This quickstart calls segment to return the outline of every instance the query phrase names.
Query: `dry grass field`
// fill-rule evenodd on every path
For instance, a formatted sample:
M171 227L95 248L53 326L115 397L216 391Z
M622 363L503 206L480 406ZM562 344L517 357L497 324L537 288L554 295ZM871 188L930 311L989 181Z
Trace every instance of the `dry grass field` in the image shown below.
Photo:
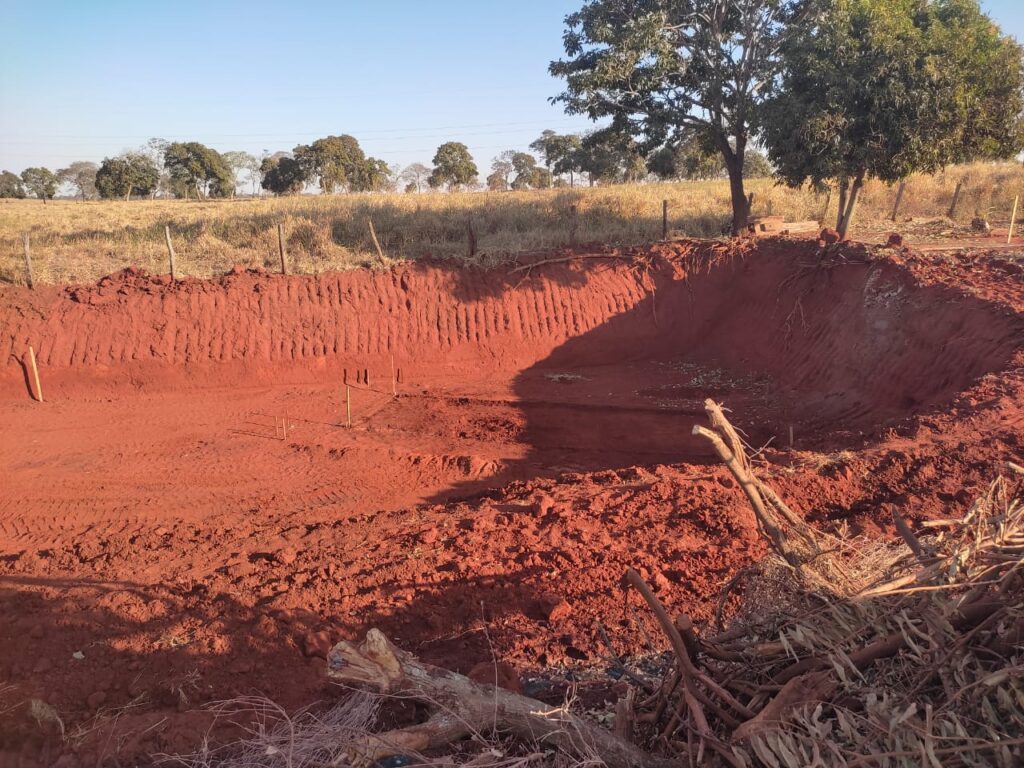
M295 273L314 273L382 264L370 237L368 220L372 220L387 262L427 257L468 259L467 226L470 221L477 240L476 262L497 263L513 255L560 246L570 242L570 206L578 206L577 241L614 244L639 243L660 238L662 200L669 200L670 227L676 234L704 237L723 235L730 207L725 180L501 193L368 194L248 199L202 202L172 200L112 201L72 201L0 200L0 282L24 283L22 236L30 233L36 281L44 284L89 281L131 265L153 272L167 271L164 225L171 226L181 274L202 277L224 273L233 266L277 268L277 223L284 224L290 267ZM1024 192L1024 168L1015 162L954 167L940 175L911 177L901 206L900 219L945 216L958 180L964 183L956 220L965 225L977 214L1005 227L1015 195ZM781 215L790 220L834 221L837 201L805 189L791 190L766 179L747 182L755 196L754 215ZM859 232L897 226L887 222L896 194L895 188L873 181L865 188L859 213Z

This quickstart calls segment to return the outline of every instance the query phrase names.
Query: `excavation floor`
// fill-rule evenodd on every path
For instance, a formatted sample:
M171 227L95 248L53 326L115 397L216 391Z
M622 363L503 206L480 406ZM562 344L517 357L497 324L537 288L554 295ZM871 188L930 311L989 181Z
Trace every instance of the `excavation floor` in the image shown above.
M401 379L393 396L389 355L366 353L368 332L352 330L352 353L302 303L321 294L301 283L238 275L232 283L171 288L133 278L41 296L0 292L0 313L11 349L40 337L45 403L31 402L21 364L10 364L0 381L0 766L136 765L234 733L224 722L212 731L208 702L259 692L292 709L341 694L325 682L323 657L330 644L379 626L403 647L461 672L495 656L521 669L602 662L599 620L622 651L643 651L657 632L646 614L625 603L617 584L627 566L639 568L671 608L711 622L720 587L765 551L740 491L690 433L706 396L724 402L764 462L762 472L791 504L823 526L845 521L851 534L886 535L893 507L911 521L961 513L1007 460L1024 457L1024 286L1020 268L1004 259L928 257L850 249L826 257L806 245L790 253L715 253L733 271L718 276L692 254L667 254L646 272L594 262L555 274L564 294L549 293L550 324L516 310L513 297L530 289L521 272L501 277L502 291L473 288L474 302L506 302L506 324L481 311L478 320L424 318L418 338L439 347L411 363L409 350L394 344ZM282 305L294 303L303 341L288 348L276 335L287 321L266 293L280 287ZM258 288L263 298L238 319L219 321L216 306ZM345 426L343 379L366 361L371 384L351 383L352 427ZM177 312L175 300L192 309L197 322L171 333L160 318ZM416 281L438 279L426 271L393 299L416 317ZM487 355L463 357L458 334L479 334ZM241 369L253 349L261 349L261 366ZM264 310L276 319L264 334L257 323ZM388 275L354 276L350 280L388 281ZM610 293L624 298L587 310Z

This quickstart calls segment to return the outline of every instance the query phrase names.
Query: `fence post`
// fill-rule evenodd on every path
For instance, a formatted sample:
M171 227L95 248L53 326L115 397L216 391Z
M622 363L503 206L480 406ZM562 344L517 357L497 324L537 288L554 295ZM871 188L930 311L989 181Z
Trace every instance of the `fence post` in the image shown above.
M170 233L169 225L165 225L165 233L166 245L168 250L169 258L170 273L172 281L176 280L176 255L173 246Z
M38 402L43 402L43 398L36 359L33 347L29 344L29 356L31 371L35 387L35 396Z
M287 256L283 227L283 223L278 223L277 227L278 233L279 252L281 275L288 275L286 260Z
M24 233L23 237L24 253L27 275L27 281L29 289L34 289L34 276L31 258L30 247L30 237L29 233Z
M668 237L669 228L668 219L668 209L669 203L667 199L664 198L662 208L662 239L667 241Z
M946 216L951 219L954 218L961 194L963 184L963 180L961 179L956 184L951 203Z
M371 218L368 218L368 224L369 230L373 244L376 250L382 266L386 263L384 254L381 247Z
M1015 198L1012 212L1010 222L1007 241L1008 245L1012 243L1013 234L1017 216L1020 196L1018 194Z
M473 228L471 217L468 217L466 223L467 240L468 256L471 258L475 256L477 249L477 241L476 234Z
M901 204L905 189L905 182L901 181L899 185L896 197L890 218L894 223L897 219L898 211Z

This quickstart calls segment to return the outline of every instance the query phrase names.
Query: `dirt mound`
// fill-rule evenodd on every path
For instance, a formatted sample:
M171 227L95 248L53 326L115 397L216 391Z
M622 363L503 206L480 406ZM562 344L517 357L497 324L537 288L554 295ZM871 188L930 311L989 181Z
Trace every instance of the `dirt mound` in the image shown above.
M259 690L290 708L337 694L324 683L322 656L330 642L376 627L429 661L466 671L495 654L521 668L601 660L603 651L593 626L599 618L622 648L642 648L653 630L623 604L617 584L627 566L638 567L667 603L709 622L720 586L763 552L741 493L689 434L707 396L725 402L752 444L773 443L761 456L774 486L801 511L820 519L844 517L855 532L875 532L893 503L912 521L963 510L997 462L1024 454L1024 280L1000 260L928 257L772 241L737 249L703 242L548 256L585 258L489 272L426 264L305 278L236 273L212 282L171 282L131 270L90 286L36 291L0 287L0 415L11 438L0 447L0 615L0 706L0 763L92 765L105 757L130 762L194 746L209 725L203 702ZM46 403L30 403L23 361L29 343L38 353ZM33 717L25 701L46 702L64 725ZM351 384L353 427L345 428L345 375Z

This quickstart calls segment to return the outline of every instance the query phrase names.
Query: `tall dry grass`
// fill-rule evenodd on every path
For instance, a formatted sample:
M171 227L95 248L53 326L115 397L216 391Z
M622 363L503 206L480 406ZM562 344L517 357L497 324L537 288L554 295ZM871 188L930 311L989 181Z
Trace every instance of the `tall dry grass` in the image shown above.
M380 264L369 234L368 219L372 219L387 261L427 257L467 259L467 222L472 221L478 244L476 262L493 264L517 253L549 249L569 242L571 205L579 208L578 241L633 245L661 238L661 200L669 200L670 226L676 234L707 238L724 234L729 217L729 192L725 180L501 193L370 194L251 199L205 202L162 200L84 202L70 201L0 200L0 281L24 283L22 234L30 233L36 281L44 283L89 282L132 264L157 273L168 271L163 226L171 226L181 274L203 277L224 273L233 266L277 268L277 223L284 224L291 269L301 274ZM946 213L957 180L965 181L957 221L967 222L977 214L1004 225L1015 194L1024 193L1024 169L1017 163L957 166L940 175L910 178L900 217L937 217ZM833 224L837 200L833 198L826 213L826 197L805 189L791 190L764 179L747 182L755 196L754 215L781 215L790 220L814 219ZM872 181L863 192L859 231L884 229L895 195L894 188Z

